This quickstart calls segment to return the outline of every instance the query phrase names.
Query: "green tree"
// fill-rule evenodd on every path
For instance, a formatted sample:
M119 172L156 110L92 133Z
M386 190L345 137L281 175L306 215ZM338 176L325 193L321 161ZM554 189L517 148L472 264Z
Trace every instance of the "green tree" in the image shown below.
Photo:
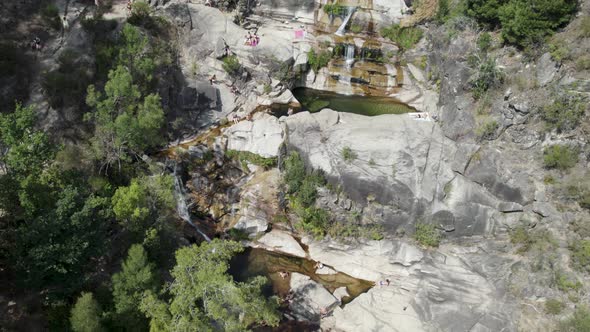
M92 195L88 196L79 189L68 185L59 192L58 199L53 208L37 216L29 221L21 223L17 230L17 243L15 253L15 266L21 273L21 278L29 285L40 287L53 285L61 287L63 291L74 290L78 285L82 273L93 258L102 254L106 243L106 230L110 216L110 206L107 198L97 197Z
M173 193L173 185L174 179L168 175L154 175L156 176L144 177L132 180L130 185L126 187L119 187L116 191L112 198L113 210L117 219L124 223L125 227L138 234L142 234L152 225L163 219L169 217L175 205Z
M243 331L255 324L263 323L273 326L278 325L279 317L277 310L278 303L276 298L267 299L262 295L261 288L267 280L263 277L257 277L245 283L235 282L227 272L229 265L229 260L237 253L244 249L238 242L215 240L211 242L179 249L176 253L177 264L171 272L173 280L169 288L169 292L172 298L168 306L151 293L147 293L142 302L141 308L151 320L152 331L210 331L214 330L233 331Z
M499 11L502 6L510 0L466 0L467 15L468 15L476 19L480 24L485 26L491 28L498 26L500 22L499 17Z
M502 35L505 40L510 43L522 46L526 46L541 41L544 37L570 21L577 8L577 0L511 0L498 10L498 14L502 27Z
M127 68L120 65L109 73L109 80L105 86L105 94L96 91L93 85L89 86L86 100L88 105L96 110L86 115L86 119L93 122L95 126L95 134L91 141L95 158L101 161L101 168L106 170L114 164L118 164L121 171L121 162L130 161L132 156L139 157L145 149L156 146L164 141L160 131L164 121L164 115L159 96L155 94L147 95L142 102L140 89L138 85L134 83L132 75Z
M130 248L126 259L123 263L121 272L114 274L112 278L113 286L113 296L116 312L120 318L117 320L123 323L127 331L140 330L145 330L145 317L139 310L139 306L144 292L149 290L155 292L157 287L156 275L154 271L155 265L149 262L147 254L142 245L138 244L134 244Z
M0 162L4 163L8 173L14 175L18 180L22 180L31 174L38 174L54 156L55 151L46 134L40 131L35 130L34 127L36 120L35 114L32 106L24 107L18 102L13 113L5 114L0 114L0 143L9 149L4 154L0 154Z
M97 332L104 331L101 321L101 310L98 303L94 298L92 293L82 293L76 302L75 306L72 308L70 321L73 332Z

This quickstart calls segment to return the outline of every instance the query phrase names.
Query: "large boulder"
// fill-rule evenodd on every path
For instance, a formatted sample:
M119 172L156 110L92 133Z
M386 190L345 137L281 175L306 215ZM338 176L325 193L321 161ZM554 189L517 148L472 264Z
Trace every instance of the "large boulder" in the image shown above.
M228 128L224 131L224 135L228 138L227 149L230 150L245 151L257 154L265 158L274 157L278 155L279 148L283 141L283 129L277 118L266 114L263 114L253 121L242 121Z
M289 306L295 316L298 320L315 321L320 321L320 315L323 311L327 312L339 304L339 300L334 296L320 284L310 279L310 277L297 273L292 273L290 283L291 289L294 294L293 299Z
M463 175L456 173L457 168L464 169L470 157L462 157L474 150L471 145L463 146L445 137L436 122L417 121L407 114L399 115L384 115L373 117L324 110L314 114L303 112L284 119L288 148L299 151L309 166L323 170L330 183L341 187L357 205L366 206L364 214L385 224L390 231L395 231L401 225L411 232L416 219L430 220L443 229L457 236L493 233L499 204L506 201L520 203L521 197L501 188L513 188L502 177L495 177L496 185L491 187L483 186L467 180ZM456 162L458 155L462 161Z
M306 253L299 243L288 233L284 231L277 230L273 230L267 233L255 242L251 244L252 247L256 247L266 249L266 250L280 252L297 257L305 257Z
M377 283L390 278L390 286L377 286L359 296L342 308L336 308L331 316L322 320L323 330L355 331L511 331L515 329L514 310L517 304L510 300L506 291L506 275L510 273L513 261L489 253L497 249L489 242L479 241L476 245L463 247L445 246L435 251L422 251L403 241L375 241L354 245L338 245L326 240L320 242L308 240L310 257L354 277L372 280Z

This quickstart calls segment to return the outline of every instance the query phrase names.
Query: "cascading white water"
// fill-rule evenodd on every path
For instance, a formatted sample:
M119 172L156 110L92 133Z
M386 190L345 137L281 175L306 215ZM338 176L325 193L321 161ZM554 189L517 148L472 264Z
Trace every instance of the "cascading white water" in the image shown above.
M175 179L175 194L177 202L177 212L181 219L182 219L191 225L207 242L211 242L211 239L204 233L192 222L186 201L186 194L182 185L180 178L174 173Z
M347 9L347 14L344 20L341 25L338 29L335 34L339 36L343 36L344 35L346 26L351 18L353 14L356 9L356 7L346 7Z
M347 67L347 68L351 68L355 60L354 58L355 54L355 46L353 45L347 44L345 50L345 59Z

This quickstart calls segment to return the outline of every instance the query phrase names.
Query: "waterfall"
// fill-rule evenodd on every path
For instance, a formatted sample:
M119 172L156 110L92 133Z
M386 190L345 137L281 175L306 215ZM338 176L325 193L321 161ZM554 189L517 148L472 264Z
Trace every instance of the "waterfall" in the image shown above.
M175 181L174 186L175 184L175 194L177 202L177 212L181 219L182 219L188 223L208 242L212 241L208 236L199 229L197 225L192 222L186 201L186 194L183 187L181 180L177 174L176 176L176 169L174 172Z
M353 14L356 9L356 7L346 7L347 9L347 15L341 25L338 29L335 34L339 36L343 36L344 35L346 26L351 18Z
M355 60L354 58L355 54L355 46L350 44L347 44L345 50L345 59L347 67L347 68L351 68Z

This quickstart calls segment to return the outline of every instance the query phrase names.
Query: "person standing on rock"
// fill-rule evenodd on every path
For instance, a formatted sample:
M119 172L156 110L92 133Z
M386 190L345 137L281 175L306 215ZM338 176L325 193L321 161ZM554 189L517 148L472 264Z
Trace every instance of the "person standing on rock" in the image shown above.
M69 23L67 19L67 17L65 14L62 19L62 23L64 32L68 30L69 28Z

